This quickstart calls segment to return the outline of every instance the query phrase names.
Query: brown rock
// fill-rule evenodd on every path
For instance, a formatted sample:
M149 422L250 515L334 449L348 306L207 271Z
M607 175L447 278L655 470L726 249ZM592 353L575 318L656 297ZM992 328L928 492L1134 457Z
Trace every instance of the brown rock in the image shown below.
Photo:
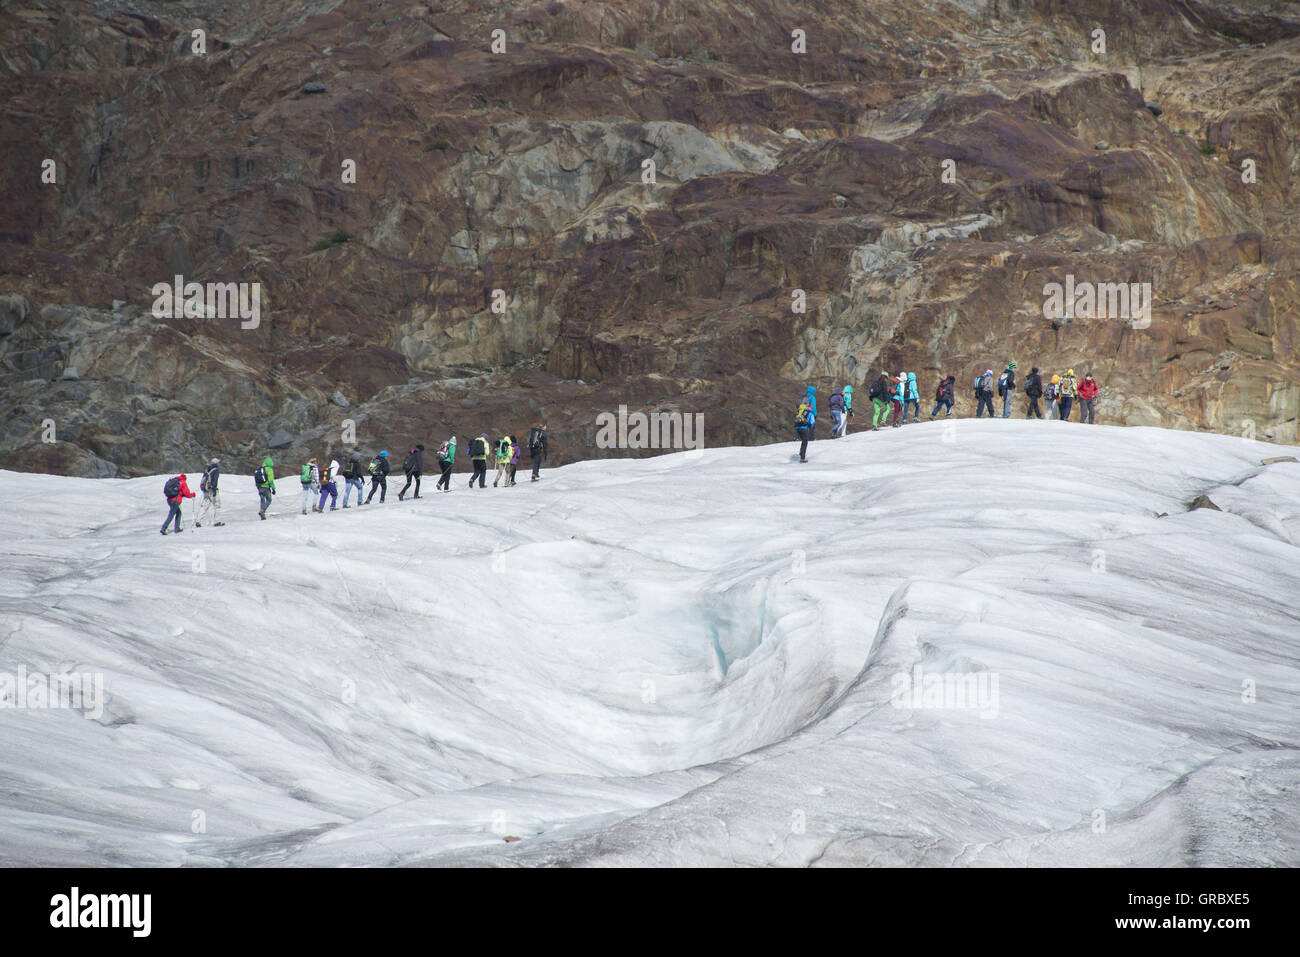
M1239 432L1248 419L1261 439L1294 443L1300 414L1300 184L1293 174L1300 131L1300 10L1201 0L1194 18L1170 0L1108 6L1108 25L1128 39L1101 64L1085 50L1093 14L1059 3L974 14L942 1L836 0L814 6L757 0L743 9L711 0L680 8L647 1L429 5L413 0L321 12L314 0L235 0L206 12L208 55L191 54L185 4L140 14L48 0L0 10L5 59L0 247L0 377L9 416L0 427L0 461L23 460L47 417L81 454L44 452L41 467L89 474L110 461L126 475L181 467L220 452L235 468L258 460L276 429L296 437L287 454L335 447L347 418L367 449L444 432L524 431L538 415L549 418L558 462L611 453L592 446L596 415L619 407L705 412L710 445L789 439L789 411L806 384L864 386L882 366L915 370L927 391L940 371L964 376L1015 356L1022 368L1091 370L1100 380L1106 421ZM264 315L255 330L230 320L153 319L151 287L180 273L203 282L260 282ZM1152 321L1044 316L1044 287L1070 277L1085 284L1150 283ZM792 53L790 29L808 30L809 54ZM57 183L39 182L42 158L56 160ZM490 52L494 28L507 31L507 52Z

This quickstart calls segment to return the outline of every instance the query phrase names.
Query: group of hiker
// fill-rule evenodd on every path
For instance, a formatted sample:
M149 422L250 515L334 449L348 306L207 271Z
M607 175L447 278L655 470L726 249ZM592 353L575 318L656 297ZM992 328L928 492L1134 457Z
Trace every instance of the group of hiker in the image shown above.
M995 394L1002 399L1001 418L1011 418L1014 393L1021 391L1027 399L1025 418L1068 420L1077 399L1080 423L1095 423L1095 404L1100 388L1090 372L1078 380L1072 367L1063 374L1053 374L1045 384L1039 369L1034 366L1019 389L1016 377L1017 363L1011 361L999 376L989 369L973 378L973 393L977 403L976 418L982 417L986 408L990 419L996 416L993 399ZM908 412L912 413L912 422L920 421L920 396L915 373L901 372L891 376L883 371L869 390L871 425L873 432L883 426L900 427L908 422ZM814 437L817 414L816 388L810 385L796 411L795 431L800 443L800 462L806 462L807 443ZM832 392L828 404L832 418L831 439L845 436L853 410L853 386L847 385ZM956 398L955 375L943 375L935 387L935 406L928 417L932 422L943 409L945 418L951 417ZM1041 398L1045 409L1038 406Z
M1091 373L1086 373L1081 380L1077 378L1074 369L1070 368L1063 374L1053 374L1049 382L1044 383L1038 367L1033 367L1024 382L1022 391L1027 400L1025 418L1069 420L1074 403L1078 402L1080 423L1095 424L1095 403L1099 393L1099 386ZM973 389L977 404L977 419L987 408L990 419L995 416L993 401L994 389L1002 401L1002 418L1009 418L1014 394L1017 390L1016 371L1017 365L1013 360L996 379L991 368L974 379ZM947 415L951 413L951 397L947 403ZM1043 400L1046 411L1039 407L1039 399ZM931 415L932 420L939 409L938 405ZM952 376L945 379L951 385Z
M350 508L351 495L355 489L357 507L371 503L377 491L381 505L385 500L391 467L388 450L382 450L363 466L360 451L353 451L342 468L334 458L324 467L316 457L310 457L300 470L301 514L321 513L338 509L339 479L344 482L342 509ZM484 488L490 456L497 468L493 486L514 487L521 445L513 435L505 434L492 443L485 432L469 441L468 450L473 470L467 486ZM220 520L220 459L214 456L204 470L199 491L204 495L193 526L199 528L210 517L214 528L226 524ZM185 498L196 498L184 473L167 480L164 490L170 509L160 531L165 536L173 523L176 534L182 531L181 507ZM424 465L425 445L416 443L401 462L406 482L397 495L400 502L414 486L413 498L419 498ZM268 455L252 473L259 496L259 518L263 520L277 490L273 459ZM532 461L532 481L539 481L541 467L548 453L546 423L537 423L530 431L526 448ZM452 434L435 453L440 475L436 489L449 493L457 449L457 437ZM366 477L370 479L369 493L364 495Z

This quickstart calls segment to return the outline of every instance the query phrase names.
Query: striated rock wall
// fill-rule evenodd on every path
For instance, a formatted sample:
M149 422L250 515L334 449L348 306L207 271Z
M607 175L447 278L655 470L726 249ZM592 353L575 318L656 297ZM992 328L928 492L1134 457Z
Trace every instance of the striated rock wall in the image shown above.
M559 461L613 453L595 446L596 414L619 408L704 413L710 445L781 440L803 385L866 384L883 369L916 371L927 394L940 372L966 380L987 366L1091 369L1103 386L1102 420L1235 432L1294 443L1300 403L1297 315L1300 310L1300 8L1272 0L1041 0L750 2L557 0L545 3L263 0L148 2L41 0L1 8L0 245L0 466L98 476L192 468L215 452L248 466L269 448L291 459L357 442L368 449L480 432L521 431L546 416ZM1151 284L1150 326L1112 318L1054 322L1043 314L1044 286L1071 275L1081 282ZM179 275L198 282L260 283L262 313L254 328L230 318L155 318L153 286ZM959 387L958 412L974 411Z

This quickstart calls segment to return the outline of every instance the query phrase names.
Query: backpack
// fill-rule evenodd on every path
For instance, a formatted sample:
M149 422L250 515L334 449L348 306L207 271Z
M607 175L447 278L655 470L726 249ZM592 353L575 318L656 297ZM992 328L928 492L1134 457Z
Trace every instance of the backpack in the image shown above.
M200 491L207 493L209 490L209 483L210 471L205 470L202 475L200 482Z
M530 433L528 444L530 454L535 457L537 452L540 448L544 434L541 429L534 427Z
M796 427L808 427L814 424L815 418L812 412L811 407L802 403L796 412Z
M1057 385L1049 382L1044 386L1043 397L1048 401L1055 401Z
M169 500L180 496L180 484L179 477L173 477L166 482L164 488L165 497Z
M869 391L868 398L874 400L883 400L885 397L885 388L881 382L878 379L872 386Z
M486 457L487 449L486 440L481 436L475 438L471 444L472 453L473 457Z
M266 470L264 466L258 466L254 471L253 476L255 480L255 484L260 487L266 484L267 480Z
M511 454L511 448L509 440L504 437L497 441L497 455L499 459L502 458L508 459Z
M944 382L941 381L937 386L935 395L936 403L942 403L944 400Z
M380 470L379 461L377 457L371 459L367 467L369 474L374 475L378 475Z
M301 479L301 483L304 485L309 485L311 478L311 466L309 463L302 466Z
M416 462L414 452L409 452L403 462L403 472L410 472L414 470Z
M438 450L437 454L438 460L447 460L449 453L449 441L444 441Z
M997 383L997 391L999 396L1004 396L1007 377L1007 373L1003 372L999 377Z
M906 383L905 393L906 397L909 401L914 400L919 400L918 390L914 374L909 373Z

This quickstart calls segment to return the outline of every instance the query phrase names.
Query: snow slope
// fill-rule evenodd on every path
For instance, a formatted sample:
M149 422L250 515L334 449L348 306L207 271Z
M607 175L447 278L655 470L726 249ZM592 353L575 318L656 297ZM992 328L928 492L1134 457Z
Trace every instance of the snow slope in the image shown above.
M0 864L800 864L1059 865L1300 864L1300 463L1259 464L1296 450L1216 435L1058 423L958 420L815 442L807 466L790 461L794 443L572 465L512 489L426 493L421 499L301 517L295 476L281 481L271 521L259 522L251 477L222 477L227 526L161 538L163 478L97 481L0 472L6 546L0 556L0 674L102 673L107 700L97 718L66 709L0 707ZM987 693L977 702L897 694L901 684L947 674ZM1202 492L1225 511L1185 509Z

